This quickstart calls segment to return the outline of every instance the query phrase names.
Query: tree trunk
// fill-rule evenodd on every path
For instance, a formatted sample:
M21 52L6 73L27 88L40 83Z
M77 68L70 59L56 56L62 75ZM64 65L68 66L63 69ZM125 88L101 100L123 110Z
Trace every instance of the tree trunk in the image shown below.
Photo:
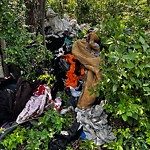
M34 32L36 31L37 27L37 23L35 22L37 22L36 18L37 20L36 13L36 1L34 0L33 1L27 0L25 4L27 9L26 12L26 25L28 25L29 26L28 31L33 33Z
M9 70L7 64L3 61L6 59L6 55L3 50L6 48L6 44L5 40L0 40L0 45L1 45L0 49L1 53L0 58L0 78L9 77Z
M39 24L38 22L40 33L42 34L43 38L43 43L45 46L45 32L44 28L45 14L45 8L46 0L38 0L38 4L39 12L38 16L39 20L38 19Z

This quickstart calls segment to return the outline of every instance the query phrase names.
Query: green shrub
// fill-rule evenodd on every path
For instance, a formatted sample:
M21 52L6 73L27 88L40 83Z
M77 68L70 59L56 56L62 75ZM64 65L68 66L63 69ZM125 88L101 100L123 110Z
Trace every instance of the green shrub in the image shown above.
M69 113L64 116L60 115L60 113L56 110L53 109L53 107L50 107L44 114L43 116L38 118L38 121L31 121L32 125L32 127L28 129L21 127L20 126L16 129L12 133L5 137L5 138L2 143L3 146L7 149L11 150L16 149L20 146L25 146L27 150L34 150L32 149L42 150L40 149L48 150L48 143L54 138L54 134L59 133L62 129L67 127L71 125L73 122L72 118Z
M22 145L24 142L25 141L27 140L26 131L26 129L22 127L18 126L20 127L16 127L18 128L14 130L13 133L10 134L6 136L6 137L1 144L5 147L4 148L8 149L9 150L15 150L16 149L18 145Z
M52 53L46 49L43 45L42 35L39 34L37 37L34 33L29 33L27 29L29 27L25 24L26 16L26 7L24 2L20 0L14 0L16 1L11 0L9 1L5 0L0 3L1 10L0 8L0 28L1 26L0 33L0 39L2 39L6 41L6 49L4 49L4 52L7 57L5 60L6 64L13 63L19 66L22 72L22 75L29 79L36 79L36 68L44 68L45 62L49 63L50 64L51 63ZM32 48L27 48L28 45L36 41L36 46L30 47Z
M32 129L28 130L27 146L27 150L40 149L48 150L48 144L53 137L55 133L60 132L62 129L63 125L65 121L65 119L60 115L58 111L57 111L52 108L50 108L45 112L44 116L40 117L38 120L39 122L34 124L34 127Z
M134 18L134 15L133 15L127 19L125 19L120 16L114 18L110 16L108 20L105 21L101 27L102 33L101 31L102 42L104 42L107 48L102 50L101 55L102 62L100 68L103 73L103 78L97 86L98 91L96 91L97 96L104 95L107 102L105 108L108 113L111 113L114 118L118 118L124 122L128 123L129 129L133 131L130 132L130 136L125 139L123 135L119 130L117 135L117 137L119 133L118 141L119 145L114 145L120 147L116 149L129 149L125 147L129 147L131 149L148 149L149 145L149 141L148 134L146 131L150 132L150 120L149 116L150 110L149 104L150 104L149 98L150 94L150 83L149 79L150 67L150 56L149 35L145 34L146 25L141 23L143 19L139 17L136 21ZM145 23L148 24L147 20L144 19ZM132 144L129 144L129 141L132 141ZM147 136L147 141L145 140Z
M79 146L79 150L97 150L98 148L98 146L91 140L84 139L86 140L82 140Z

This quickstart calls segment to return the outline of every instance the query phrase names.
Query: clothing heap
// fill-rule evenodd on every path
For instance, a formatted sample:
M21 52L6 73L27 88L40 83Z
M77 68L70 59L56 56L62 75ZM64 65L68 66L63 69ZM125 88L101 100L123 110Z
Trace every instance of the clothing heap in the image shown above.
M61 132L50 145L49 149L62 149L62 145L66 146L66 144L76 137L80 137L82 129L86 138L94 141L97 145L101 145L108 142L116 139L112 132L112 128L108 125L107 116L102 107L100 103L97 104L97 98L95 94L90 92L89 89L93 89L95 92L97 83L102 80L101 73L99 70L100 62L100 48L99 43L100 39L94 30L89 30L87 36L82 39L77 39L73 42L71 38L67 35L70 31L75 33L72 37L76 37L77 33L75 29L79 27L75 20L71 20L68 25L67 19L69 19L65 15L65 20L60 20L56 13L49 9L49 12L46 13L48 22L45 24L46 34L46 39L51 41L46 45L48 50L52 51L55 57L52 61L54 66L51 66L52 74L56 76L56 80L53 84L51 90L46 84L39 81L30 82L20 77L16 83L10 83L8 79L8 87L6 82L0 82L0 125L7 128L8 124L12 121L15 128L17 124L21 124L42 115L44 111L48 109L49 106L52 106L62 114L62 115L73 109L76 114L76 121L74 125L70 128ZM68 108L63 105L61 97L57 97L57 92L64 90L70 97L67 102ZM48 28L53 31L49 34ZM68 28L67 33L66 32L65 28ZM62 36L59 35L63 32ZM4 135L0 136L4 138ZM0 75L2 76L2 72Z

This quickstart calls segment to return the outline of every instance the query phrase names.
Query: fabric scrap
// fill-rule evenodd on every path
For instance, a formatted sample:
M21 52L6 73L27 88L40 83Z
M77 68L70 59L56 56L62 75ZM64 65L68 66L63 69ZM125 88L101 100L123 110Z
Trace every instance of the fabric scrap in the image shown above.
M71 93L72 96L75 97L79 97L81 93L81 91L77 91L76 88L74 88L70 86L69 86Z
M85 110L80 110L82 109L76 108L75 110L77 113L77 117L76 115L77 122L79 122L82 127L83 125L83 131L85 134L87 139L92 140L98 145L101 145L105 143L109 143L111 141L116 139L116 138L113 133L112 130L111 126L108 125L107 116L107 115L103 110L102 106L100 105L95 105L90 108Z
M42 114L45 108L46 108L51 105L54 105L54 109L59 110L60 110L60 107L62 103L60 98L56 98L55 100L52 100L51 92L50 88L46 85L40 85L35 91L33 96L31 96L29 101L27 102L25 107L22 111L17 118L16 122L19 124L31 118L34 118Z
M62 101L60 97L58 97L54 100L51 100L49 101L51 105L54 105L54 109L60 111L61 111L61 108L60 108L62 104Z
M76 88L78 84L79 80L80 79L81 79L85 76L85 72L83 67L80 68L80 72L81 72L79 76L78 77L75 73L76 65L76 61L75 63L76 57L75 56L71 54L66 54L68 55L65 55L66 62L70 63L70 68L68 72L66 74L67 79L66 80L66 87L72 86L70 87Z

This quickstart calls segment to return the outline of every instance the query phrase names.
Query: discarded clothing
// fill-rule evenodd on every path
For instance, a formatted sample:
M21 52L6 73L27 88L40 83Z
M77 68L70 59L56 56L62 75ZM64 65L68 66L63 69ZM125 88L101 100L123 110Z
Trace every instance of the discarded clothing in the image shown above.
M73 106L69 106L69 107L61 110L60 113L61 114L63 115L72 110L74 110Z
M69 27L69 22L67 22L67 20L59 18L58 14L57 14L50 8L49 7L46 13L47 21L46 23L45 21L45 26L50 26L52 30L52 32L56 33L54 34L61 32L62 32Z
M3 79L0 83L0 125L1 125L7 121L10 121L12 116L14 104L16 92L16 80L10 78L8 79Z
M62 101L60 97L58 97L54 100L51 100L49 101L50 105L54 105L54 109L60 111L61 111L61 109Z
M80 124L76 122L74 122L69 128L63 131L62 130L60 134L57 134L53 137L55 137L53 141L49 143L49 150L66 150L66 148L67 144L71 142L72 141L77 140L80 136L82 132L82 127L80 130L79 128Z
M51 100L51 96L49 87L44 86L40 85L35 92L35 95L30 97L30 99L26 104L25 108L22 111L17 118L16 122L19 124L20 123L24 122L24 121L29 119L30 118L35 117L41 114L42 114L43 111L45 107L46 106L48 105L48 101ZM47 97L48 95L48 99L47 101ZM42 91L39 90L43 89L42 90Z
M15 103L13 111L13 115L12 120L16 120L17 117L21 112L24 108L26 104L32 95L34 90L36 89L39 84L38 80L37 82L30 82L26 80L21 77L17 80L16 96L15 99Z
M18 123L18 124L23 122L29 119L30 118L34 118L42 114L45 108L49 107L48 106L53 104L54 105L54 109L55 109L59 110L60 108L61 102L60 98L57 98L54 102L52 99L51 92L49 87L45 85L40 85L34 93L34 96L31 96L30 100L27 102L25 107L22 111L17 118L16 122Z
M77 106L78 98L72 97L70 97L67 101L67 106L73 106L74 110Z
M0 126L5 122L10 120L12 115L14 103L15 95L14 91L13 91L9 89L6 89L2 91L0 89Z
M46 45L47 49L51 51L51 52L55 52L53 51L57 50L62 47L65 41L65 36L62 34L58 35L50 34L51 35L46 35L46 38L45 36L47 43L46 41Z
M78 59L81 64L83 64L88 71L87 75L87 79L85 83L85 87L83 90L83 92L80 97L78 102L77 107L81 109L83 108L84 109L88 108L92 106L96 99L96 95L94 94L91 95L90 91L89 93L89 88L93 88L95 89L97 83L101 80L101 76L99 71L100 59L99 57L96 57L92 54L91 53L92 51L99 52L100 52L100 48L96 45L94 44L99 41L99 37L97 36L95 32L90 32L92 33L89 33L87 41L85 39L81 40L79 40L75 41L73 45L72 50L73 55L75 55L77 59Z
M71 93L72 96L75 97L79 97L81 93L81 91L77 91L76 88L74 88L70 86L69 86Z
M107 143L111 141L116 139L116 138L112 132L112 128L106 123L108 123L107 118L107 114L104 113L103 108L99 105L95 105L90 108L85 110L80 110L82 109L76 108L75 110L77 113L77 122L79 122L82 127L83 125L83 131L85 134L87 139L92 140L94 141L96 145L101 145L105 143Z
M80 73L80 75L75 74L76 66L76 60L75 62L76 58L75 56L71 54L64 55L66 56L66 61L70 63L71 64L70 69L67 73L66 76L67 76L66 83L66 87L69 87L70 86L74 88L77 87L79 79L83 78L85 74L84 69L85 68L81 68Z
M45 107L46 106L48 105L48 101L51 100L51 96L49 87L43 85L42 87L43 91L38 91L38 92L36 91L34 96L31 96L29 101L26 103L25 107L22 111L17 118L16 122L18 123L18 124L23 122L29 119L30 118L35 117L41 114L42 114L43 111ZM37 89L41 89L41 85L40 84L40 88Z
M13 91L15 94L16 90L16 80L11 78L7 78L9 79L3 79L0 83L0 90L4 90L9 89Z

